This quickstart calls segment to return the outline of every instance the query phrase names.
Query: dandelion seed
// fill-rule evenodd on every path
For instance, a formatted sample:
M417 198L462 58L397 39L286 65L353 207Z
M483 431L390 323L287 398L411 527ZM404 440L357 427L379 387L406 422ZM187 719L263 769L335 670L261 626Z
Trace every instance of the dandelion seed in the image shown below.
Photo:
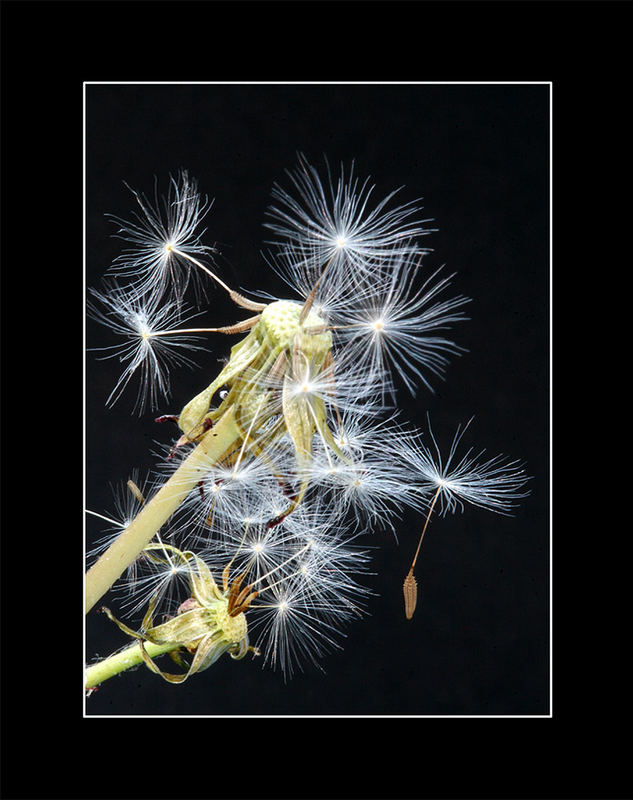
M96 561L99 556L107 550L110 546L130 524L137 515L144 504L144 494L150 490L151 484L149 475L140 480L138 470L133 470L130 478L125 485L112 485L114 512L109 515L99 513L89 509L85 509L87 514L108 523L107 532L97 540L86 554L88 564ZM132 585L136 579L138 572L138 560L134 560L127 568L124 581L128 585ZM119 583L117 588L123 585Z
M114 509L111 514L102 514L86 508L86 513L107 523L108 523L107 534L96 541L95 545L87 554L89 561L96 559L131 522L139 512L144 502L143 493L149 490L150 484L149 476L140 481L138 470L133 470L131 478L125 484L111 486L113 497L113 505ZM137 491L130 490L130 482L134 485Z
M450 355L459 355L464 349L437 333L467 318L458 310L470 300L462 296L440 301L435 298L448 287L453 276L443 278L434 283L437 271L416 289L418 263L415 258L406 255L395 257L388 269L381 267L373 278L373 286L368 286L359 296L357 302L339 310L334 327L339 329L342 341L351 351L352 357L370 373L381 373L390 368L396 371L411 393L415 395L419 381L433 392L428 374L442 378Z
M377 400L390 386L389 375L383 370L368 371L350 351L338 354L326 365L322 365L302 353L295 359L291 369L284 376L281 386L291 398L303 400L308 408L315 409L320 402L330 409L335 416L334 408L340 413L352 413L367 414L368 406L377 405ZM271 387L275 389L275 384L271 381Z
M417 603L417 583L413 573L413 567L412 567L403 584L403 589L405 604L405 614L407 619L411 619L414 613Z
M179 604L183 589L189 588L190 569L187 562L173 556L168 546L164 545L162 539L159 535L156 542L146 548L135 562L136 568L134 575L129 576L118 585L117 590L126 594L121 606L126 609L131 616L147 605L152 598L155 611L158 607L163 615L174 614Z
M320 255L316 249L300 249L289 243L278 253L266 253L264 257L267 264L301 299L306 300L317 286L313 301L312 310L327 323L331 324L339 319L340 313L349 308L350 302L356 302L367 289L360 286L358 278L352 269L336 268L337 264L331 264L323 275L323 262Z
M91 293L102 308L89 301L88 306L88 315L126 340L122 344L91 349L104 352L109 351L103 358L117 358L126 365L119 379L105 403L110 406L117 402L133 375L138 371L141 377L135 408L141 414L147 406L153 409L157 407L159 397L168 398L170 394L169 368L175 366L195 366L194 362L184 354L183 350L204 350L204 347L195 343L200 337L195 333L179 331L177 327L198 314L183 316L186 312L181 303L174 301L165 301L161 304L141 298L134 293L130 294L115 283L110 283L104 293L91 289Z
M263 509L272 507L274 501L283 502L283 496L276 478L267 462L249 453L238 462L227 462L209 465L209 469L201 478L201 497L194 493L186 500L182 511L188 511L190 524L208 526L209 521L222 517L228 520L235 520L246 517L256 520L261 517Z
M327 192L316 169L309 164L303 155L299 153L297 169L287 173L298 195L298 201L276 183L271 194L276 204L269 207L268 214L276 221L265 226L283 238L275 243L282 247L289 244L306 258L306 264L324 264L334 258L330 272L334 274L351 267L361 273L367 271L371 265L370 259L390 259L398 255L413 252L425 252L413 238L431 232L420 224L430 221L412 219L419 210L414 201L388 210L388 205L398 191L392 192L370 210L370 197L375 187L367 179L362 183L355 177L353 163L347 179L343 167L335 188L327 161Z
M343 409L335 434L335 441L342 451L353 457L358 454L384 461L401 462L402 441L412 434L409 429L398 421L401 411L396 409L387 416L383 416L385 409L374 397L373 401L366 404L361 408Z
M322 446L315 449L315 455L309 471L311 491L309 498L310 503L316 494L322 494L332 505L337 518L342 519L351 514L358 528L368 530L387 528L395 533L394 522L404 506L414 506L418 508L423 501L412 486L407 463L397 458L394 452L390 458L386 450L380 454L378 438L375 450L360 451L354 452L349 463L325 458Z
M530 493L519 491L529 479L518 461L509 461L501 455L484 461L483 451L473 456L471 447L458 461L457 448L472 419L463 427L459 425L445 461L428 422L429 432L435 453L425 446L420 436L412 437L403 443L403 448L411 465L412 472L425 492L429 486L435 490L413 560L403 586L406 618L411 619L415 610L417 599L417 586L413 572L432 513L438 499L440 504L440 514L455 513L458 509L464 511L464 502L499 513L508 515L515 501Z
M438 491L441 515L463 511L464 502L505 515L511 515L511 510L518 499L528 495L530 491L520 491L528 480L521 462L499 455L488 459L484 458L485 449L473 454L472 446L459 458L457 453L460 442L473 418L464 426L458 426L446 458L442 456L441 450L431 429L430 420L428 424L432 447L425 446L420 435L410 438L403 443L403 456L410 461L412 473L423 492Z
M182 170L176 178L170 177L168 193L163 199L159 199L156 185L153 205L145 196L130 188L140 207L140 212L134 215L133 221L126 221L118 217L110 216L111 220L121 226L115 236L133 245L114 261L110 271L116 275L132 276L134 289L140 297L149 295L157 299L168 290L174 292L177 300L181 300L192 276L198 291L201 287L197 274L191 270L185 258L197 255L206 256L215 249L202 244L200 240L205 231L199 228L212 203L199 194L196 181L190 178L186 170Z
M190 180L186 171L181 171L177 180L171 177L169 193L163 203L163 209L157 196L153 205L142 195L130 188L141 207L141 213L136 213L134 222L127 222L117 217L110 218L122 227L115 236L129 242L134 246L116 258L109 271L116 275L130 275L134 278L128 290L141 297L149 297L155 303L168 291L172 293L177 303L181 302L188 285L192 282L198 300L205 294L201 278L203 273L223 288L237 305L260 312L266 306L248 299L228 286L217 274L195 256L205 257L216 249L201 244L200 238L204 231L198 233L197 229L211 204L201 198L195 181Z
M414 570L420 551L423 540L436 502L442 487L438 487L433 497L417 547L408 573L403 584L403 589L405 605L405 614L407 619L411 619L416 609L418 592L417 586L417 582L414 576Z
M353 572L365 572L367 559L363 551L356 550L349 540L338 536L331 530L328 537L311 536L306 544L299 546L304 537L298 537L296 553L285 563L285 574L261 590L256 603L251 608L249 625L252 636L257 636L257 646L263 654L263 666L269 664L273 669L280 667L286 678L291 677L295 668L307 660L322 670L319 660L325 653L341 647L339 640L342 635L345 624L363 613L362 599L368 594L368 590L352 580ZM302 555L303 561L296 563Z

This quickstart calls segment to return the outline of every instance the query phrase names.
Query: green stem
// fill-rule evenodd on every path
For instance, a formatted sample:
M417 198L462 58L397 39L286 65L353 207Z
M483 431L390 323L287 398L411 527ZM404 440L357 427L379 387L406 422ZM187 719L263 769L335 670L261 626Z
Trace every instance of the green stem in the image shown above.
M231 407L205 435L200 443L155 495L144 506L137 516L90 569L85 576L85 609L87 613L134 561L163 525L176 510L180 504L203 477L210 465L220 460L240 437L241 433L235 421L233 407Z
M139 642L138 641L123 650L86 668L86 690L97 686L106 680L126 670L144 663ZM181 645L172 643L159 645L149 642L144 642L145 652L152 658L176 649Z

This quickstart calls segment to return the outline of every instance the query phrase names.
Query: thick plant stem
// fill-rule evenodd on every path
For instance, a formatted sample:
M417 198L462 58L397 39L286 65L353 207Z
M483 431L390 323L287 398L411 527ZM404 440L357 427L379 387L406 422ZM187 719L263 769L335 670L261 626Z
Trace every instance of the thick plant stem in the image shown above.
M86 614L133 562L190 492L203 477L210 464L216 463L233 447L242 434L235 420L232 406L204 436L201 442L154 496L143 507L137 516L90 569L85 576L85 608Z
M125 649L86 668L85 676L86 680L85 687L89 689L97 686L106 680L126 670L144 663L139 642L136 642ZM151 659L172 650L178 649L179 645L169 644L156 644L149 642L144 642L144 650Z

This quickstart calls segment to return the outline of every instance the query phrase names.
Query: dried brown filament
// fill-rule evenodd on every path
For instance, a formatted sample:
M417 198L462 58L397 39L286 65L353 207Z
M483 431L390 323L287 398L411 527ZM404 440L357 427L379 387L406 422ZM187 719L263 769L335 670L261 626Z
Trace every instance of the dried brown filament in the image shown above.
M257 315L232 325L210 329L208 330L215 332L227 334L232 334L244 332L252 328L259 320L261 316L260 314Z
M441 486L439 486L435 493L427 515L426 519L410 569L408 574L404 581L403 588L405 603L405 614L407 619L411 619L415 610L417 602L417 584L413 574L414 568L420 551L421 545L433 511L436 502L441 490Z
M229 290L229 295L234 302L239 306L248 310L258 311L262 311L266 308L266 304L258 303L247 298L234 290Z
M310 293L306 299L299 318L299 324L302 325L307 317L311 309L315 299L317 290L325 272L335 258L332 256L322 270L320 275Z

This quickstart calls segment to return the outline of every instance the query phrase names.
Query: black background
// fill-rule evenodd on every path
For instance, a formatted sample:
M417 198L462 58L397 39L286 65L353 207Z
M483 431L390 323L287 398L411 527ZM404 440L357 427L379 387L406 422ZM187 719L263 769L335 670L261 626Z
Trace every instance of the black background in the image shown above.
M2 584L3 796L8 798L267 797L618 798L632 795L622 783L627 761L619 720L630 713L621 611L627 607L625 561L595 541L595 506L586 447L595 433L595 373L605 371L591 352L592 302L578 304L577 291L610 262L619 212L604 182L621 174L619 134L628 129L622 116L626 62L624 3L81 3L4 2L3 13L3 351L4 391ZM381 193L406 183L403 200L423 196L426 211L438 224L427 263L457 271L454 289L471 297L471 321L457 327L454 339L471 351L453 362L436 395L403 402L410 418L423 421L427 408L444 436L473 414L472 443L525 460L533 489L512 520L472 509L430 529L418 573L424 596L412 623L403 619L400 587L420 521L403 521L399 545L385 535L378 552L371 616L351 627L343 650L325 660L326 676L312 670L289 682L249 661L224 662L177 688L142 670L113 681L84 703L82 689L83 458L88 506L109 508L109 481L121 481L121 469L142 465L160 432L148 421L131 417L123 402L112 412L102 406L114 379L84 351L83 256L89 285L96 283L118 248L102 215L129 209L123 179L143 190L185 165L214 200L208 233L226 255L225 272L245 286L262 285L263 214L271 187L300 150L313 159L356 160L360 174L372 174ZM554 546L554 706L549 715L549 239L548 86L497 86L499 80L553 82L556 327L557 423L557 507ZM173 101L154 103L159 87L88 86L87 132L83 134L84 81L161 81L491 81L495 86L269 87L169 87ZM106 618L92 614L87 646L102 656L123 642ZM477 714L487 718L394 718L390 715ZM48 458L34 463L31 443L43 437ZM84 447L82 390L85 364L88 403ZM176 702L187 718L143 719L141 715L174 714ZM539 718L491 718L495 714L545 714ZM341 714L337 719L264 714ZM213 314L231 313L215 294ZM83 143L88 168L84 214ZM567 474L582 492L565 493ZM16 506L35 512L15 521ZM246 719L206 715L256 715Z
M472 320L457 325L451 337L470 351L452 362L445 382L435 381L436 395L421 389L415 401L402 390L398 401L408 419L424 427L428 409L436 434L449 444L457 424L475 415L467 440L492 455L502 452L525 461L532 491L512 520L474 509L432 525L418 570L423 598L412 623L404 619L401 587L424 518L409 512L397 527L399 547L388 532L374 534L367 543L378 547L368 584L380 595L370 601L371 616L350 627L344 650L324 660L325 677L311 668L289 682L249 661L235 663L228 659L177 689L143 670L106 683L86 702L87 714L401 714L549 714L549 170L549 85L87 85L86 94L87 285L95 285L121 246L104 214L126 215L134 207L123 181L148 192L184 166L215 201L206 221L207 241L220 249L222 274L230 285L288 294L260 256L263 240L270 237L262 226L273 180L281 179L300 149L316 164L355 161L360 176L373 175L378 198L404 183L403 199L424 198L424 212L441 231L424 238L435 250L425 261L428 275L442 264L457 272L452 291L473 298L466 311ZM109 484L125 480L131 468L152 465L153 441L171 442L172 429L152 422L155 415L131 416L137 385L110 411L102 406L120 372L117 361L99 361L87 355L87 508L104 513L112 506ZM208 382L232 342L216 336L198 374L185 369L172 374L174 400L156 413L175 413ZM122 643L122 635L105 616L88 616L88 655L105 655ZM198 324L224 325L245 317L212 288L207 313ZM104 329L89 325L88 345L97 346L117 341ZM88 519L89 536L101 533L99 520Z

